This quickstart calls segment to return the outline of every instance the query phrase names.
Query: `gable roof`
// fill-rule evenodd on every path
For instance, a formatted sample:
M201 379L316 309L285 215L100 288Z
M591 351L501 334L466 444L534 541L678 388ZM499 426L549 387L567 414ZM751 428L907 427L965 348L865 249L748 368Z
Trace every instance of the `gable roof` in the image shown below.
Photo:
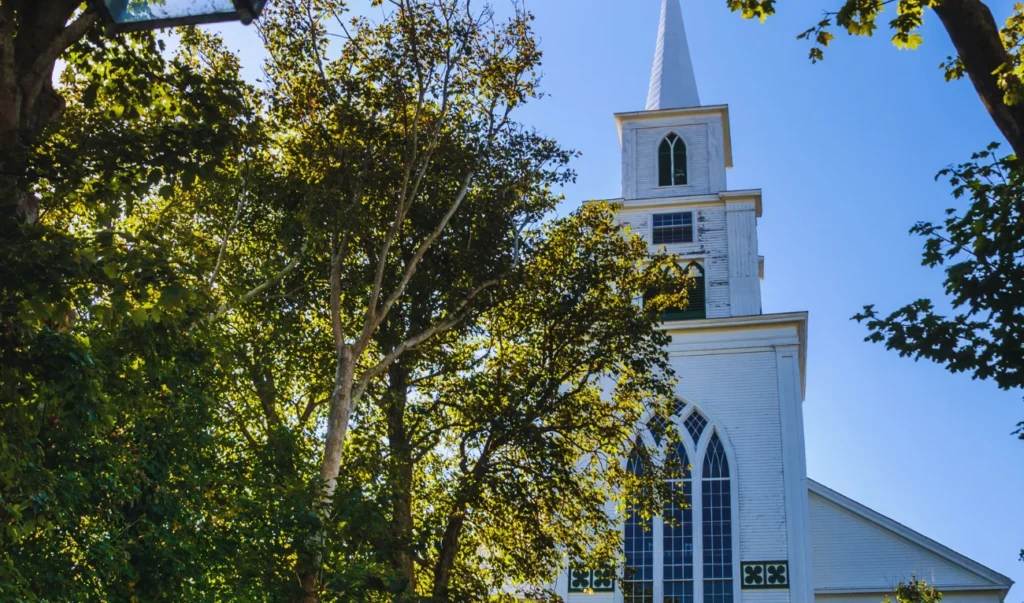
M909 579L911 572L924 570L930 564L932 571L941 570L941 577L919 574L919 578L927 580L940 590L953 591L977 590L1001 591L1001 599L1013 584L1011 579L815 481L808 479L809 492L832 504L834 509L814 504L814 497L809 501L813 510L811 523L816 592L828 593L889 591L895 585L891 579Z

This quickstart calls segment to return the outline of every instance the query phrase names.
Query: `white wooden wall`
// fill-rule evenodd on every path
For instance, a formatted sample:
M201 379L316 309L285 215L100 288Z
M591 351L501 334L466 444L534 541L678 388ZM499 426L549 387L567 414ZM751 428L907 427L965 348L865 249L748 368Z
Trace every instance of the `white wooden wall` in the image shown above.
M909 581L913 575L939 587L947 595L951 595L950 588L993 588L991 581L931 551L812 492L809 499L815 585L815 589L872 590L883 593L890 592L901 581ZM944 596L944 603L951 601L950 596Z

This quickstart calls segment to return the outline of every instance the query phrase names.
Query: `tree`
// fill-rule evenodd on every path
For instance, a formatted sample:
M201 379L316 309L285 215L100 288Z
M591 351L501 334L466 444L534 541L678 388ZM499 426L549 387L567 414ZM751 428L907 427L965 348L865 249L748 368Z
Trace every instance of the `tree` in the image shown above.
M912 233L925 237L922 265L944 268L944 286L955 313L949 317L939 313L931 299L920 299L883 316L870 304L854 319L865 323L870 331L866 341L881 342L901 355L927 359L944 365L952 373L969 372L976 379L992 379L1002 389L1024 388L1024 321L1021 313L1024 306L1024 173L1016 167L1014 156L1000 158L997 154L998 144L992 144L987 150L974 154L971 162L942 170L937 177L949 176L954 198L967 197L970 201L966 210L947 209L944 223L919 222L911 229ZM1017 433L1024 439L1024 430Z
M23 186L44 208L35 224L7 212L0 216L0 505L0 598L15 600L182 600L218 589L208 568L219 556L216 512L240 473L237 465L224 464L224 420L208 396L217 379L215 345L208 331L194 337L193 325L213 310L202 273L187 261L187 240L170 240L158 221L145 218L168 208L168 197L202 178L209 189L229 188L223 168L235 154L246 117L238 100L246 89L230 59L208 39L185 32L177 56L165 58L151 34L101 40L101 53L80 46L64 55L68 65L59 82L67 119L55 121L31 142Z
M64 113L65 101L53 86L54 67L57 60L89 32L97 30L97 13L82 9L83 0L3 0L0 4L0 209L6 212L15 211L25 220L34 221L39 211L38 200L27 192L27 164L33 144L47 127L56 122Z
M958 54L943 65L947 81L968 76L990 116L1018 157L1024 157L1024 85L1024 8L1017 5L1002 27L998 25L989 7L980 0L843 0L836 10L826 10L823 19L797 37L813 42L809 57L814 61L823 59L823 50L834 40L833 27L843 28L849 35L872 36L878 28L877 21L887 6L895 5L895 14L888 24L892 32L891 42L899 48L915 48L923 42L919 30L929 9L940 19ZM763 21L775 13L776 0L726 0L729 8L747 18L757 18Z
M901 581L897 586L894 593L898 603L941 603L943 596L934 586L929 586L925 580L919 580L914 575L909 582L905 583ZM882 603L891 603L890 597L886 596Z
M382 549L392 557L399 600L482 600L514 583L524 592L537 592L563 569L566 557L600 568L614 565L621 536L616 516L608 507L635 497L638 479L622 467L636 428L646 415L669 412L674 384L665 349L669 337L656 327L660 307L684 301L671 295L645 307L635 302L643 292L681 284L670 256L650 257L647 244L638 236L625 234L615 222L612 206L592 202L565 219L552 222L527 240L522 274L507 282L470 332L422 354L414 364L407 356L390 375L375 404L359 420L365 431L351 450L359 466L377 466L390 483L380 492L380 507L389 526ZM643 483L661 483L663 475L653 463Z
M593 527L579 539L606 560L614 554L609 516L598 512L599 477L635 490L631 477L573 464L590 452L617 455L642 408L656 411L672 376L653 371L664 363L652 306L633 305L636 292L672 281L663 258L644 265L645 247L614 228L607 208L593 207L566 221L539 226L560 199L555 187L572 178L569 152L513 120L515 109L537 95L538 52L523 10L504 21L457 0L399 2L377 22L347 19L340 2L278 2L260 26L270 57L260 89L243 83L236 58L214 37L186 28L173 58L148 34L85 42L65 55L68 67L57 89L67 103L64 115L31 141L22 186L42 207L36 223L4 215L0 281L3 428L0 440L0 594L15 599L387 600L393 598L475 596L509 580L535 585L561 565L558 537ZM521 510L510 533L497 513L521 495L539 503L538 511ZM554 487L586 493L579 506L555 510ZM595 390L598 376L620 376L607 410ZM536 557L513 550L515 537L534 538ZM504 377L513 370L536 377L521 385ZM580 315L563 323L557 314L573 303ZM406 427L410 457L394 453ZM535 347L564 343L545 357ZM554 490L533 492L534 478ZM480 545L506 557L478 555ZM529 451L532 463L514 464Z

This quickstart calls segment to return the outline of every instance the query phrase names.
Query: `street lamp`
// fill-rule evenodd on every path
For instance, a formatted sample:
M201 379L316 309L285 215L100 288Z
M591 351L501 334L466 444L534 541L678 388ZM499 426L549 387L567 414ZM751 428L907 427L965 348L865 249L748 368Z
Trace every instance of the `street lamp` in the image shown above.
M259 16L267 0L94 0L95 4L109 25L116 31L128 31L149 30L168 27L236 21L248 24Z

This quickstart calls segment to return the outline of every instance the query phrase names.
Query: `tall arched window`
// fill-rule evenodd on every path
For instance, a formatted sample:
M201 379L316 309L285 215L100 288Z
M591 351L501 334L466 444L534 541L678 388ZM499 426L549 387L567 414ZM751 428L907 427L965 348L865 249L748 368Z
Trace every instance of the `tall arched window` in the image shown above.
M624 541L625 565L622 586L625 603L654 603L654 538L651 519L645 520L631 505L626 510ZM643 476L645 451L643 443L638 439L629 457L627 467L634 475Z
M688 303L684 313L686 318L706 318L705 272L703 267L699 262L693 261L686 266L685 271L693 280L692 284L688 290Z
M644 460L656 456L675 469L666 478L673 496L665 502L661 515L646 521L628 507L624 526L626 566L621 585L624 603L734 603L733 556L734 543L733 503L730 466L722 434L702 411L684 403L678 403L671 418L654 417L647 425L646 441L638 438L628 459L628 468L636 475L645 475ZM643 440L658 449L644 448ZM679 437L665 437L672 432Z
M714 432L705 452L702 475L701 517L702 521L703 603L733 603L732 559L732 512L729 467L724 448L718 434Z
M675 132L671 132L660 142L658 156L659 178L659 186L674 186L687 184L687 166L686 147L684 141Z

